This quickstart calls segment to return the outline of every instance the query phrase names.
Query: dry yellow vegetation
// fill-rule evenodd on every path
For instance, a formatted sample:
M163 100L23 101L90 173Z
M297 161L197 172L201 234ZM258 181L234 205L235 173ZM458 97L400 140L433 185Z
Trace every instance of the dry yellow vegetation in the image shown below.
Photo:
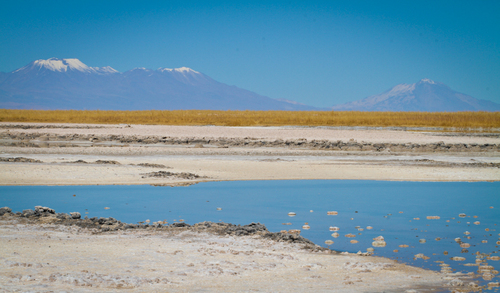
M424 112L385 112L331 111L223 111L201 110L175 110L171 111L161 110L133 111L70 110L20 110L0 109L0 122L28 122L51 123L121 124L148 124L171 125L207 125L230 126L283 126L287 125L300 126L356 126L379 127L436 127L462 129L489 129L500 128L500 112L440 112L436 113Z

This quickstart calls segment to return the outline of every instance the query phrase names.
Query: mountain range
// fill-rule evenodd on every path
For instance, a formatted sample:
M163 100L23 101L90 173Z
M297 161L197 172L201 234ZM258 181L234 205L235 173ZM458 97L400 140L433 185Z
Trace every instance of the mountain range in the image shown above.
M0 108L31 109L73 109L80 110L84 109L119 110L148 110L155 109L162 110L191 109L224 110L320 110L316 108L291 101L272 99L244 89L218 82L206 75L186 67L172 69L166 68L161 68L154 70L143 68L137 68L121 73L110 67L89 67L77 59L63 59L51 58L47 60L37 60L13 72L0 74Z
M131 110L162 110L193 109L220 110L330 110L345 111L349 110L364 111L500 111L500 104L484 100L479 100L467 95L454 91L444 84L427 79L423 79L413 84L400 84L379 95L371 96L364 99L327 108L319 108L284 99L274 99L243 89L219 82L202 73L186 67L172 69L162 68L155 70L143 68L136 68L122 73L110 67L89 67L77 59L63 59L51 58L46 60L40 59L9 73L0 73L0 108L20 109Z

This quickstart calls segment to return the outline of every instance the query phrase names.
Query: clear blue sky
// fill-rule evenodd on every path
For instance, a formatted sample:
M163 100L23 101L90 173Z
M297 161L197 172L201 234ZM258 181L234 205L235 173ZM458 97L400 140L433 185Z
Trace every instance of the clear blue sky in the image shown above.
M269 1L66 1L0 1L0 71L10 72L36 59L59 58L77 58L89 66L110 66L122 72L138 67L154 69L161 67L175 68L185 66L204 73L218 81L250 90L272 98L293 100L315 106L327 107L381 93L399 83L413 83L423 78L428 78L445 83L453 89L477 98L500 102L500 1Z

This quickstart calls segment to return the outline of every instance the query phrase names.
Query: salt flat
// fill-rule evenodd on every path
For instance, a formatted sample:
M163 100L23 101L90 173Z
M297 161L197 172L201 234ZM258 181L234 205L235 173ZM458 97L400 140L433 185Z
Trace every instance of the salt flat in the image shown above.
M75 185L120 184L188 185L203 181L240 180L364 179L375 180L438 181L498 181L500 177L500 139L498 134L421 132L387 129L342 129L291 127L247 127L119 125L0 123L0 185ZM454 275L437 273L396 263L388 259L354 255L341 255L301 248L299 244L279 242L255 236L234 236L192 231L176 233L151 230L117 231L97 234L91 230L49 222L26 222L9 215L0 216L0 282L5 292L24 291L40 291L110 292L127 288L135 292L249 291L328 292L426 292L451 284L466 284ZM462 290L476 290L466 286Z
M0 170L0 185L39 185L106 184L180 184L191 182L228 180L335 179L396 180L415 181L495 181L500 179L500 139L498 134L425 132L384 129L346 130L325 128L283 127L236 127L190 126L54 124L34 124L0 123L0 156L4 161ZM149 177L144 174L160 171L195 174L200 178L188 179L179 176L163 176ZM18 156L40 161L36 163L7 161ZM100 160L109 164L95 164Z

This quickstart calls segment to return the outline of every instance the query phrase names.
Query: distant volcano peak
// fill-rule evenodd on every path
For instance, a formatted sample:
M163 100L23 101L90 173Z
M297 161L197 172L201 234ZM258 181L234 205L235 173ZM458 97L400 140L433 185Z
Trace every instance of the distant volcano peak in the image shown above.
M331 108L334 110L357 111L415 111L438 112L469 111L500 111L500 105L491 101L479 100L467 95L457 92L442 83L425 78L414 84L399 84L381 94L368 97L364 99L348 103L337 105Z

